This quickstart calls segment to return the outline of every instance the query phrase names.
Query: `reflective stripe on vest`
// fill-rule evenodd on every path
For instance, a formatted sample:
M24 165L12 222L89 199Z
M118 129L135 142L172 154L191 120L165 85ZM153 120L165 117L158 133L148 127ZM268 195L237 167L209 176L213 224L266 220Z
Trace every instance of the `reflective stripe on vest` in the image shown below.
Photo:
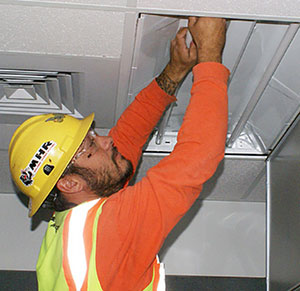
M88 245L85 245L84 234L87 223L87 216L89 211L98 203L100 199L87 202L72 209L66 218L66 230L64 240L65 244L63 248L65 262L63 262L65 277L70 290L79 290L83 291L88 290L102 290L97 274L95 258L96 245L97 229L98 222L105 199L101 200L101 206L88 218L94 221L92 221L91 235L89 239ZM158 255L153 265L153 277L151 283L142 291L165 291L165 274L163 264L159 264Z
M157 289L157 291L164 291L166 290L165 279L165 270L164 265L163 263L159 263L159 259L157 255L157 262L159 265L159 279Z
M157 254L156 258L156 262L154 264L154 272L152 282L153 280L153 284L150 284L149 289L144 289L143 291L153 290L160 291L164 291L166 290L165 281L165 273L164 264L159 262L159 258Z
M70 215L69 226L68 240L67 251L67 256L72 277L75 284L76 290L81 290L85 277L87 270L87 257L86 259L84 240L83 233L88 211L101 199L97 199L83 204L73 209Z

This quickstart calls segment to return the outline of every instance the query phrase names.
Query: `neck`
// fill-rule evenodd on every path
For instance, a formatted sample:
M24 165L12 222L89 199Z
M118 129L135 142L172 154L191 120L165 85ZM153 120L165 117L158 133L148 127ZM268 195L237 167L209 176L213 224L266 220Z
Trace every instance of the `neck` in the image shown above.
M100 197L93 192L89 191L79 191L81 192L71 193L67 193L63 192L61 193L67 202L68 203L75 205L78 205L84 202L85 202L97 199Z

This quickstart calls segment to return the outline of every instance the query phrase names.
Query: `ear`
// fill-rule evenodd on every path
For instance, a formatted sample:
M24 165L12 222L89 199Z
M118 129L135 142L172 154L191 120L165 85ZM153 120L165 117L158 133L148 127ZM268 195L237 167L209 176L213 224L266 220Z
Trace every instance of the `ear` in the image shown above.
M56 185L58 189L62 192L69 193L74 193L82 191L84 187L84 180L79 177L80 176L74 175L68 175L64 177L60 179L59 179Z

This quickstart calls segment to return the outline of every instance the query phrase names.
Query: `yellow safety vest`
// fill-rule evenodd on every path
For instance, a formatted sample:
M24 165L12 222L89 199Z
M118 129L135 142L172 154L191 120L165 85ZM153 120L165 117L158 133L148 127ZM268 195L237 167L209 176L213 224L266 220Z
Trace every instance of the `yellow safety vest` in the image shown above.
M107 199L98 199L83 203L71 209L61 212L56 212L50 221L41 247L36 269L37 269L37 275L39 291L46 291L53 290L62 291L64 290L99 291L103 290L100 283L96 269L96 256L95 258L96 249L97 227L100 215L102 211L102 207ZM153 263L153 277L151 283L142 291L165 290L164 275L164 271L158 260ZM91 235L89 237L83 237L83 233Z

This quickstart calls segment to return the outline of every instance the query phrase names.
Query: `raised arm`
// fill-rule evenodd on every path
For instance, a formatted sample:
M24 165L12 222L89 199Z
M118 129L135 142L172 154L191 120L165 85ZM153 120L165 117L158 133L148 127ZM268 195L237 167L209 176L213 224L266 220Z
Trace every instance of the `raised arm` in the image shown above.
M215 28L210 30L210 34L202 31L203 20L198 23L191 18L190 23L192 33L195 41L200 38L200 44L195 44L198 52L197 56L199 64L193 68L194 80L191 99L185 115L183 123L178 136L178 141L172 153L148 171L146 176L139 182L122 190L109 198L105 205L110 205L103 214L108 217L104 227L110 230L116 228L111 234L110 241L126 241L126 253L126 259L119 268L120 272L125 269L130 270L138 279L143 277L146 269L150 281L154 270L150 267L164 240L171 229L186 212L198 196L202 188L203 183L212 176L224 155L225 141L227 129L227 79L230 72L219 63L223 45L218 46L219 51L217 56L217 48L210 45L208 40L202 40L201 36L212 40L220 28L224 32L214 41L225 38L225 21L211 19L207 22L214 22ZM129 291L133 289L127 276L121 281L122 276L118 276L118 290L125 286ZM104 256L99 258L99 272L112 264ZM201 52L201 43L206 45ZM111 287L107 278L106 284ZM203 62L205 58L208 62Z
M189 26L197 51L197 65L193 68L194 80L191 92L192 96L184 117L182 125L178 134L177 143L172 153L164 159L157 165L149 170L146 177L134 187L140 187L141 203L148 199L147 210L154 195L153 202L152 209L158 209L164 231L168 232L189 208L201 192L203 184L213 175L219 163L224 157L228 113L227 108L227 79L230 72L221 64L222 54L225 41L225 20L213 18L190 18Z
M135 167L140 157L142 149L154 127L158 122L167 106L176 100L174 94L181 81L196 63L196 46L192 43L189 49L185 41L188 28L181 28L178 32L175 38L171 43L170 54L171 55L169 63L163 71L150 85L140 92L130 106L124 112L118 121L116 126L111 130L110 134L113 138L118 150L128 159L130 159Z
M124 192L114 198L121 200L122 211L118 212L120 220L132 219L132 214L136 216L135 223L129 229L122 230L127 235L137 236L134 249L138 249L142 246L141 253L149 245L149 254L158 251L164 238L172 228L191 206L201 191L203 185L214 173L219 163L224 157L228 113L227 108L227 81L229 72L220 62L225 39L225 20L219 19L203 19L190 20L190 27L197 49L198 64L193 68L194 80L191 99L185 114L182 126L178 134L178 140L173 152L148 171L146 176L134 186L123 190ZM147 237L147 245L141 243L146 240L141 233L134 233L135 229L151 229L151 236Z

